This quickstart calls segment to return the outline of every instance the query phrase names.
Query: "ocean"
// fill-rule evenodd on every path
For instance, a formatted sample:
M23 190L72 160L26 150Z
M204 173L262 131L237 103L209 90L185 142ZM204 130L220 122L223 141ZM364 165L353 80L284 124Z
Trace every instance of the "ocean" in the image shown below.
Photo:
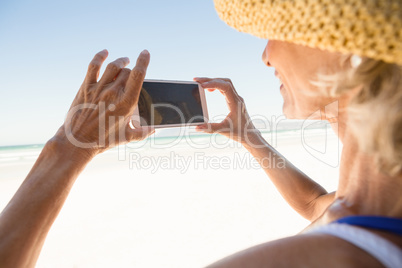
M186 151L194 149L217 150L233 149L243 147L238 143L233 141L219 134L206 134L193 131L183 130L180 135L174 136L152 136L142 141L129 143L129 144L111 149L103 153L109 154L124 150L127 151L147 151L147 154L159 154L162 150ZM44 147L44 144L30 144L26 145L0 146L0 171L3 166L14 165L35 161ZM290 130L278 130L274 132L266 131L262 133L263 137L275 148L281 144L301 142L303 132L299 129L292 129ZM304 137L317 139L321 139L326 137L328 131L332 131L326 127L322 128L307 129L303 131Z

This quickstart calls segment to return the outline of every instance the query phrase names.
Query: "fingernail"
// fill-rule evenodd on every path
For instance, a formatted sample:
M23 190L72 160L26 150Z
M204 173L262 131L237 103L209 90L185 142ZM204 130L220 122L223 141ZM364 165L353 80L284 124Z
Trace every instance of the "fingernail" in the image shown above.
M149 51L145 49L140 53L143 55L149 55Z
M107 49L103 49L105 50L99 51L102 53L108 53Z

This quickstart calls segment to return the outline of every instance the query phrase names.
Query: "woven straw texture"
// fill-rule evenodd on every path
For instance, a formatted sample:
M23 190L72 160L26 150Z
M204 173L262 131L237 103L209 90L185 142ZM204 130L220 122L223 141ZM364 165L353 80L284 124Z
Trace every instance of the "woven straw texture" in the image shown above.
M220 18L235 29L266 39L280 40L322 49L347 53L352 53L362 56L397 64L402 65L402 0L214 0L216 9Z

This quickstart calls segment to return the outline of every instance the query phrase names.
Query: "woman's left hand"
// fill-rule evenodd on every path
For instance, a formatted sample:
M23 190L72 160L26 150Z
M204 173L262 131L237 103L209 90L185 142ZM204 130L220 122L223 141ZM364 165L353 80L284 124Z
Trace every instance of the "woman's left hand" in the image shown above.
M196 127L196 130L208 133L218 133L223 135L244 145L253 145L253 142L260 133L253 124L247 112L245 103L243 98L238 95L230 79L224 78L194 78L194 81L198 82L205 89L211 92L217 90L219 90L224 96L229 109L229 113L224 120L218 123L207 123Z

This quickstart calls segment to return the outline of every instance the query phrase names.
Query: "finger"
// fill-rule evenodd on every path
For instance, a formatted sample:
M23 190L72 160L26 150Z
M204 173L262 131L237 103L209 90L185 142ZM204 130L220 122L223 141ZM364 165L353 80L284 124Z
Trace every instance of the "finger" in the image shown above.
M222 80L227 82L231 84L233 91L237 96L239 99L240 97L237 92L231 80L232 79L226 78L217 78L218 80Z
M106 59L108 55L108 51L105 49L96 54L90 63L88 67L88 69L87 74L85 79L86 83L91 84L96 83L99 76L101 66Z
M196 77L192 79L194 80L194 81L199 83L199 84L211 81L212 80L214 80L210 78L200 77L202 78ZM212 92L216 90L214 89L209 88L211 89L206 89L210 92Z
M99 83L106 84L113 82L122 69L127 66L130 62L129 58L125 57L121 57L123 58L119 58L112 62L108 64L104 73Z
M213 90L217 89L224 95L230 111L235 110L241 101L240 97L238 95L235 91L233 86L230 82L223 80L217 79L207 82L201 83L201 86L205 89L210 90L214 89Z
M118 86L122 86L124 88L129 77L131 72L131 70L127 68L123 68L118 75L115 81L115 82Z
M196 77L194 78L193 79L193 80L199 83L203 83L215 80L222 80L228 82L233 86L232 81L228 78L214 78L200 77Z
M133 141L138 141L142 140L155 133L155 129L151 127L144 127L133 129L128 125L127 124L126 131L126 138L128 142Z
M217 80L222 80L226 82L231 84L232 87L235 94L238 95L232 82L231 79L225 78L214 78L200 77L197 77L193 78L193 80L201 84L203 83L212 81ZM207 90L211 92L215 90L216 89L209 89Z
M209 133L213 133L218 132L223 129L227 129L227 125L225 121L223 121L219 123L207 123L200 125L196 126L195 130L199 132Z
M137 60L136 66L132 70L126 84L125 90L125 94L124 98L129 105L133 107L137 104L139 96L146 73L147 68L149 64L150 59L150 55L148 50L142 51Z
M199 83L209 82L210 81L214 79L215 78L200 77L196 77L194 78L193 79L193 80Z

